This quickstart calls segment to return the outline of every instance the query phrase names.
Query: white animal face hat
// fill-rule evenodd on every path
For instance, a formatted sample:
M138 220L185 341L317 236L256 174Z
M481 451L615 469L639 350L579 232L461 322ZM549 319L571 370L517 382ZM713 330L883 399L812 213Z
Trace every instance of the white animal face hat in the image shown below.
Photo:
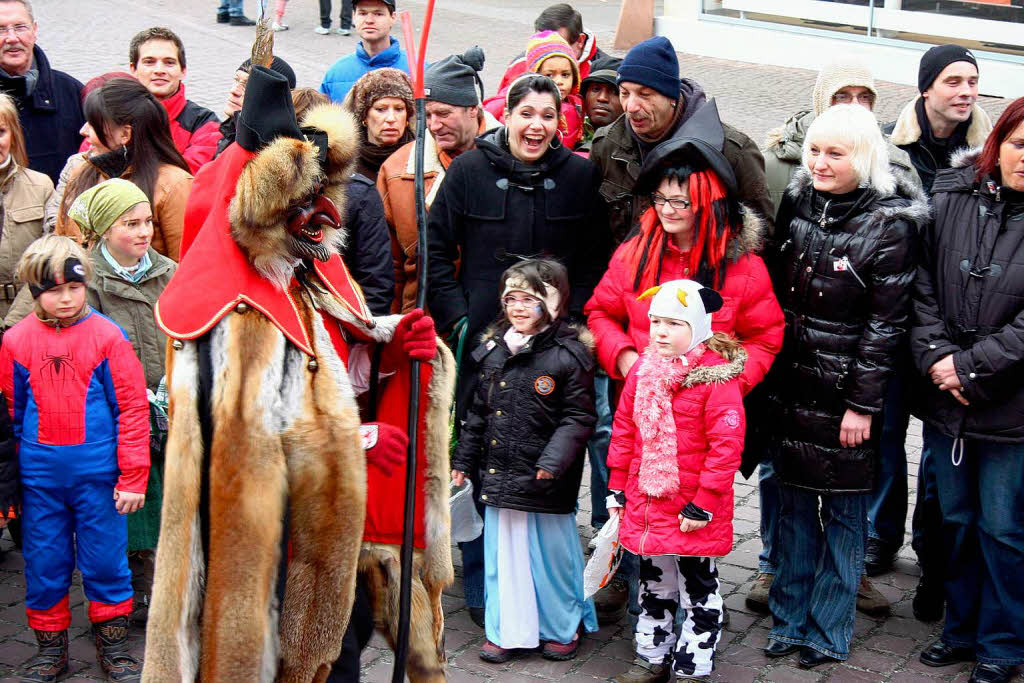
M690 346L686 349L686 353L710 338L713 333L711 326L713 312L717 311L723 306L723 299L719 293L692 280L682 279L667 282L647 290L639 296L637 300L652 299L648 315L668 318L685 322L691 327L692 335Z

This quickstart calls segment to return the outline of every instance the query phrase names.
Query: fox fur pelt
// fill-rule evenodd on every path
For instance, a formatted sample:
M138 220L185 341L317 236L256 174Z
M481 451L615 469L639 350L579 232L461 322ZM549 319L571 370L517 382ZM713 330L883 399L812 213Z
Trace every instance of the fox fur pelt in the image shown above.
M360 414L345 362L328 327L342 324L348 339L373 343L390 342L400 315L369 319L361 298L353 304L324 281L302 286L293 276L299 262L284 249L286 214L290 203L321 189L344 215L344 185L357 150L355 121L331 105L312 110L303 122L328 133L327 169L318 169L316 148L310 140L277 139L244 165L229 210L231 238L244 255L237 260L277 286L286 312L300 322L296 331L242 294L192 334L172 334L157 311L157 319L173 339L166 359L170 425L167 442L162 518L152 602L148 617L144 680L154 683L206 681L323 682L339 653L352 605L359 562L372 574L396 548L369 542L362 549L367 498L367 468L359 432ZM439 665L420 668L443 673L441 589L452 581L447 497L448 457L448 415L454 382L454 360L440 341L437 356L427 370L423 482L426 547L417 553L419 595L427 595L426 619ZM277 605L279 572L286 516L289 547L284 605ZM393 587L386 582L370 595L383 618ZM200 381L205 353L209 358L209 404L201 406ZM344 239L343 231L327 232L327 242L337 249ZM377 621L387 634L393 626Z

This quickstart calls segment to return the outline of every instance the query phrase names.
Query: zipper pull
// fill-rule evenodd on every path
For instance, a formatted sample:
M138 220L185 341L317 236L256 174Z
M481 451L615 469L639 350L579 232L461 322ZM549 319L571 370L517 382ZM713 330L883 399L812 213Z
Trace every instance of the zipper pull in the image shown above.
M827 211L830 204L832 200L827 200L823 208L821 217L819 221L819 226L824 228L828 220L827 215Z

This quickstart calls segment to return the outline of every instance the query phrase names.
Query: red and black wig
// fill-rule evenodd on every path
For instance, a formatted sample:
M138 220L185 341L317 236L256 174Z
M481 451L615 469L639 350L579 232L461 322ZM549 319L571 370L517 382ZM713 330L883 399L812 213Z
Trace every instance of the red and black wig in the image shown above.
M705 165L698 166L689 160L678 162L664 169L657 181L673 180L679 183L688 182L688 192L695 218L694 244L689 253L689 271L691 278L708 287L719 289L724 281L729 241L742 230L742 216L739 204L716 173ZM643 291L660 283L662 266L669 244L668 234L663 229L655 207L651 206L641 217L639 223L625 243L621 258L634 269L633 291Z
M1009 104L997 121L987 139L982 151L975 164L978 181L992 175L996 176L997 183L1001 184L998 171L999 154L1001 145L1024 121L1024 96Z

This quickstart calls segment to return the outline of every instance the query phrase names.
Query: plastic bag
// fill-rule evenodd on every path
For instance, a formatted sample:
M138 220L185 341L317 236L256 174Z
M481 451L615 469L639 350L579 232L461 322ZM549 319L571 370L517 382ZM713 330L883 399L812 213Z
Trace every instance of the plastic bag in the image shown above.
M618 539L620 514L610 518L602 527L596 536L596 544L584 571L584 590L585 598L589 598L608 583L614 575L619 565L622 555L622 550Z
M472 541L479 537L483 529L483 521L477 510L473 497L473 486L471 480L467 479L462 487L458 487L452 482L450 486L451 540L461 543Z

